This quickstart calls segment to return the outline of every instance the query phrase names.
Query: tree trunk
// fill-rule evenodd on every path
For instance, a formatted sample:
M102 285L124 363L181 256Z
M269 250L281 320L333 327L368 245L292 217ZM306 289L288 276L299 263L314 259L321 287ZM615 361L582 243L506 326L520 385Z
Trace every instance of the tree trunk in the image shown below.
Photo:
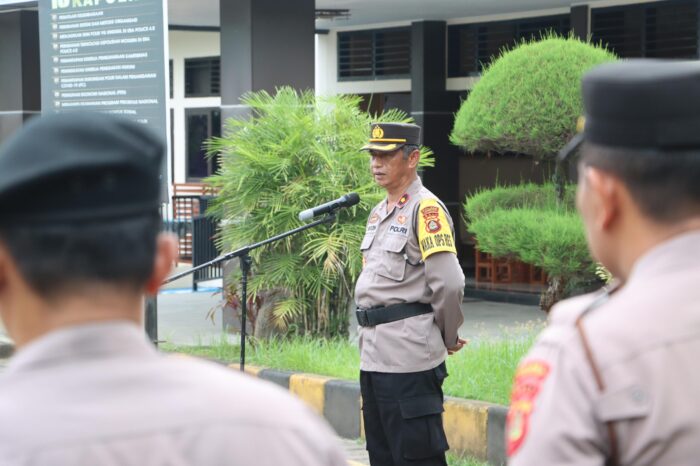
M548 313L554 304L555 304L563 298L566 283L562 277L554 276L550 276L548 279L548 287L542 294L540 300L540 305L541 309Z

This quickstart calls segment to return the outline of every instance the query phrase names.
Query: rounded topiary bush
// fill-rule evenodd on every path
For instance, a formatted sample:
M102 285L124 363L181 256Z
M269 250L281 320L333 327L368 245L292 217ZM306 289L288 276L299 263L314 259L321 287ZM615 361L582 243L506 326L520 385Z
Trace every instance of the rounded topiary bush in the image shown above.
M559 150L575 133L577 119L583 112L580 88L581 78L586 71L596 65L617 59L611 52L572 37L566 38L551 36L541 40L523 43L512 50L505 52L486 69L457 114L451 138L452 143L471 151L516 152L542 158L555 155Z

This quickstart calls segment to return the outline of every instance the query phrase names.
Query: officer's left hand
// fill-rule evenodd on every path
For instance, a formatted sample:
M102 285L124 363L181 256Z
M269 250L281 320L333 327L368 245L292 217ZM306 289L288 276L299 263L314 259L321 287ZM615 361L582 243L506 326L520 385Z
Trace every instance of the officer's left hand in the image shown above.
M466 345L467 345L469 341L464 339L458 338L457 343L456 345L452 347L447 349L448 351L448 355L451 355L455 353L461 349Z

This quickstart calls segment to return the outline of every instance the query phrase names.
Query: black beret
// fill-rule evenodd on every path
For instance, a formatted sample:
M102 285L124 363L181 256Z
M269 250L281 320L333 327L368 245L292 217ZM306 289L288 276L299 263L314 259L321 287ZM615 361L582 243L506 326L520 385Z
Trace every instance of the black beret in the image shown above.
M642 148L667 150L700 148L700 61L639 60L631 60L600 65L583 76L582 87L585 115L584 139L595 144L624 148Z
M164 148L163 141L143 125L108 114L75 112L55 114L34 118L13 136L0 150L0 223L12 225L25 223L74 221L108 219L156 212L160 204L160 177Z
M391 152L396 150L405 145L420 145L421 127L414 124L400 123L370 123L370 133L369 142L360 150Z

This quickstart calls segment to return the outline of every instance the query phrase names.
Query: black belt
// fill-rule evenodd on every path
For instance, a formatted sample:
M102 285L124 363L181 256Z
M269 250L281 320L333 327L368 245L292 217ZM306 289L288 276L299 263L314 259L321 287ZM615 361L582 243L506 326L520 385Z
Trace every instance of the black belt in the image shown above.
M430 304L422 303L402 303L388 306L369 309L364 309L358 308L356 311L357 320L359 325L365 327L374 326L424 314L430 313L433 311Z

